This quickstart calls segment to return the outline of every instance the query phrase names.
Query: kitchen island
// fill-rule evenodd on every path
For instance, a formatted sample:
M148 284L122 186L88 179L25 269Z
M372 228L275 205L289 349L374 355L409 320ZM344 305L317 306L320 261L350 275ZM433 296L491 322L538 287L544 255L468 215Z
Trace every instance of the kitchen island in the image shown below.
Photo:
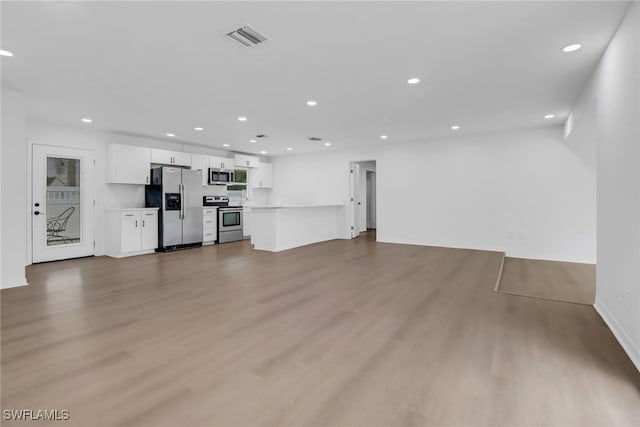
M277 252L297 247L329 240L348 238L346 227L346 217L345 204L290 204L288 205L261 205L252 206L251 242L256 250L263 250Z

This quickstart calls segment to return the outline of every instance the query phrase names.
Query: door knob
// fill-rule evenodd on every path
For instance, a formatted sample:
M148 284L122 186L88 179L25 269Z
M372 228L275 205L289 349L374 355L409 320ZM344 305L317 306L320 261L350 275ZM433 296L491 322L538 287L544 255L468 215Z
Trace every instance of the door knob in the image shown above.
M35 215L40 215L40 212L39 211L35 211L34 214Z

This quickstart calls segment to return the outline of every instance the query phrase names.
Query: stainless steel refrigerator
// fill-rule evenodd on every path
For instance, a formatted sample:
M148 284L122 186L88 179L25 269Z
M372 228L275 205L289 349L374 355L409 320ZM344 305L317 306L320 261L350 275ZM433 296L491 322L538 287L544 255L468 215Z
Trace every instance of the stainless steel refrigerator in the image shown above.
M145 189L145 203L147 207L159 207L158 231L159 235L159 249L164 251L183 248L191 246L200 246L202 242L203 213L202 208L203 193L202 184L202 171L164 166L151 169L151 185L147 185Z

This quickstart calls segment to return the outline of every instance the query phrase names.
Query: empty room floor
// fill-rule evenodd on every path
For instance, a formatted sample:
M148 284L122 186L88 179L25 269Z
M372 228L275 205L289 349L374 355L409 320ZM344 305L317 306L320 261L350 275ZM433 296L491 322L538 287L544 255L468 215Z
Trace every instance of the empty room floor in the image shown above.
M58 425L249 426L594 425L636 425L640 419L640 375L592 306L510 295L493 292L503 255L494 252L376 243L370 233L352 241L332 241L278 253L253 251L247 241L166 254L157 254L121 259L100 257L37 265L28 268L29 287L2 290L2 409L67 409L71 419Z

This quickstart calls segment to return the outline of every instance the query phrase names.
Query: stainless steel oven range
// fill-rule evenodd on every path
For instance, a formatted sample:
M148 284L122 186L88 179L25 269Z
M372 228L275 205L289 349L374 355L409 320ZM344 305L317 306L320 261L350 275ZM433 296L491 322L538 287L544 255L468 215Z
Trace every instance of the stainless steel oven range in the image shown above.
M243 208L240 206L222 206L218 208L218 242L223 243L241 240L243 239Z
M223 243L241 240L243 239L243 210L242 206L229 206L229 200L228 196L203 196L203 206L218 206L218 239L218 243Z

